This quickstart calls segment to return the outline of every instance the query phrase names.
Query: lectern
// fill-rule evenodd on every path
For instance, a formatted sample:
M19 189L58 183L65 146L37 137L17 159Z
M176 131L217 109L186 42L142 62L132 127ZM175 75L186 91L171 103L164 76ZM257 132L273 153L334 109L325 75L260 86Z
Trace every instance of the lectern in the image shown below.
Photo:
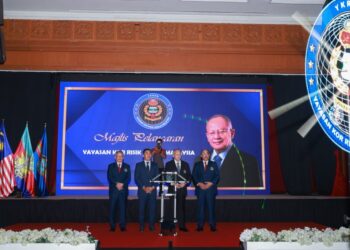
M174 192L172 193L168 193L163 192L161 195L161 199L160 220L160 231L159 235L162 236L171 235L175 236L177 235L176 228L177 219L176 210L176 193L177 191L176 184L188 183L188 181L176 171L172 172L162 172L151 180L154 183L164 184L169 186L170 185L174 186ZM173 197L173 214L172 219L166 218L165 215L165 211L166 207L165 203L165 199Z

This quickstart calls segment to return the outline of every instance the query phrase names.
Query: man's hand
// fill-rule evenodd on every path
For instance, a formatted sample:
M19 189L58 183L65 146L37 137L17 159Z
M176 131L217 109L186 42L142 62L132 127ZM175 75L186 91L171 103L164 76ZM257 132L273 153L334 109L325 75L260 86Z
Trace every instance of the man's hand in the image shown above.
M206 184L205 184L201 182L197 184L202 190L206 190L207 188Z
M206 189L208 189L214 184L211 182L206 182L205 185L206 185Z
M143 187L144 192L149 193L150 193L156 188L152 186L153 187Z
M123 188L124 184L119 182L116 184L116 187L120 192Z
M183 188L185 185L185 183L177 183L176 186L176 188Z

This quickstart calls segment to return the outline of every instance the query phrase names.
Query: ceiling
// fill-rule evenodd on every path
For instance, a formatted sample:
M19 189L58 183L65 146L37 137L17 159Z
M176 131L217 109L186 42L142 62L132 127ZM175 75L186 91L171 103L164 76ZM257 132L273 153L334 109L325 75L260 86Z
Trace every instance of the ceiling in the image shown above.
M190 22L213 23L243 23L266 24L295 24L298 22L293 19L292 15L297 12L311 21L314 21L321 10L324 0L3 0L4 4L4 19L37 19L60 20L135 21L168 22Z

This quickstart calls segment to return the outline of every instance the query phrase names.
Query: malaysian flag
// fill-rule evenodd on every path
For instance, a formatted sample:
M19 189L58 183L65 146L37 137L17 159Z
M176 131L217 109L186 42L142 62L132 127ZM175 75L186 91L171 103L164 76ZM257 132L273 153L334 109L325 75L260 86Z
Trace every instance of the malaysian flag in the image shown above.
M15 182L14 171L14 167L13 156L12 151L8 142L6 134L5 129L4 121L3 120L0 126L0 196L1 198L8 197L14 190Z

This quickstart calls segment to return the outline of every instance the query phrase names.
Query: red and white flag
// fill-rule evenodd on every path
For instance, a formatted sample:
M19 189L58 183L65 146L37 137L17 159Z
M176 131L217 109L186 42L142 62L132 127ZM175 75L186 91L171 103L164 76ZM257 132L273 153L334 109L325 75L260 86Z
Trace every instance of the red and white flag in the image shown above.
M13 154L8 142L5 130L4 122L2 122L0 126L0 198L5 198L9 196L14 190L15 183L14 168Z

